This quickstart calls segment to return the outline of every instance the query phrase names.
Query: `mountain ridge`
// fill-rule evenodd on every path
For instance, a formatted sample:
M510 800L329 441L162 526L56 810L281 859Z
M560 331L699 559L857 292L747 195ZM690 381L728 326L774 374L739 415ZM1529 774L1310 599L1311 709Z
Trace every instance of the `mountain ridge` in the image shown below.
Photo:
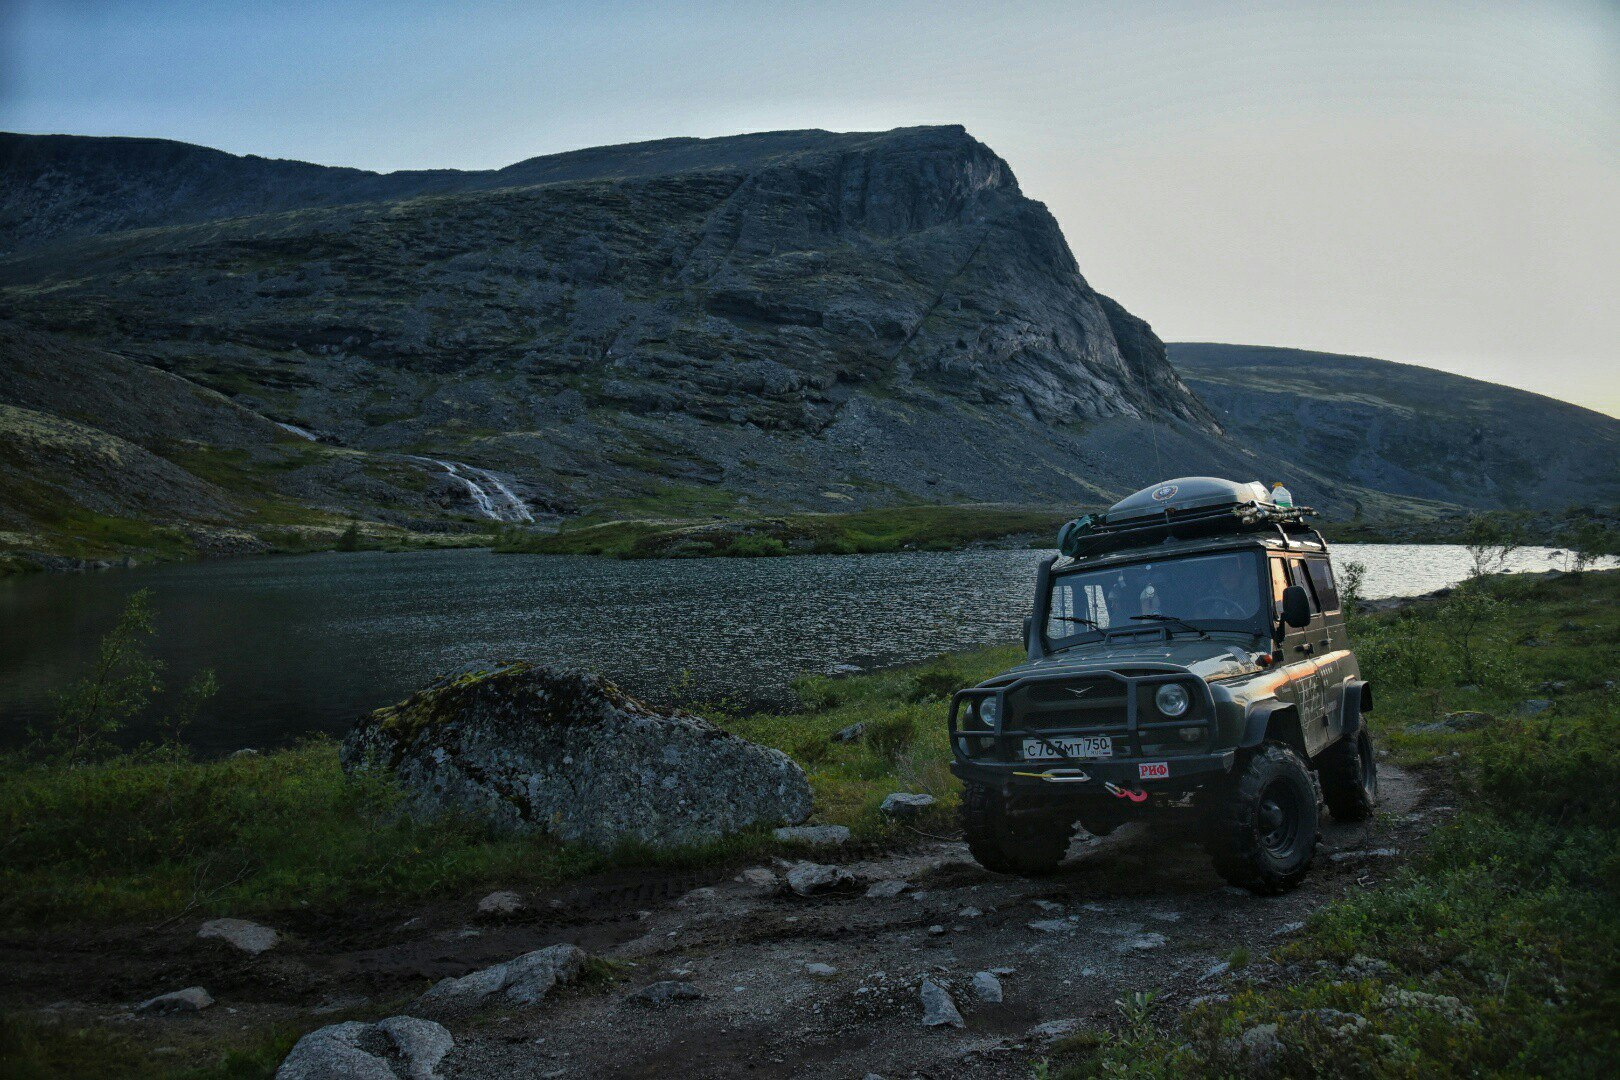
M455 462L510 489L553 522L649 513L718 515L775 510L841 511L921 502L1082 503L1152 481L1156 463L1139 452L1150 417L1162 457L1241 464L1244 456L1170 365L1150 325L1090 288L1050 212L1023 194L1009 165L954 125L873 133L770 132L715 140L667 140L539 157L486 173L410 173L404 196L372 174L292 163L299 180L267 202L263 187L282 165L168 144L128 143L10 141L0 160L0 216L24 242L0 259L0 317L59 341L25 350L39 364L57 347L92 347L169 372L317 441L296 464L282 451L253 452L242 476L206 459L223 448L188 450L190 465L250 488L305 500L312 514L391 518L417 527L477 518L478 505L450 481L404 475L402 462ZM76 177L55 175L79 159L91 159ZM343 471L369 471L369 490Z
M1410 363L1312 350L1202 342L1180 342L1167 345L1168 355L1191 387L1215 410L1234 437L1258 452L1332 474L1353 475L1362 484L1395 494L1450 501L1473 507L1551 508L1583 503L1620 503L1620 419L1557 398ZM1293 418L1293 424L1277 424L1279 414Z

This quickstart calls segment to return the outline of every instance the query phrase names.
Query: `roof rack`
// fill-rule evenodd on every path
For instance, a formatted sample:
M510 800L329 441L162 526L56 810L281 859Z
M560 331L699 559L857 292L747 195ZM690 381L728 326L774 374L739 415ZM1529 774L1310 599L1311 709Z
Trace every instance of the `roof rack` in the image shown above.
M1318 513L1311 507L1280 507L1270 502L1250 501L1179 509L1167 506L1150 514L1134 513L1125 520L1110 521L1107 514L1088 515L1068 523L1059 532L1059 548L1062 555L1078 559L1170 540L1275 530L1288 547L1294 542L1290 534L1310 533L1325 549L1326 545L1319 532L1306 523L1306 518Z

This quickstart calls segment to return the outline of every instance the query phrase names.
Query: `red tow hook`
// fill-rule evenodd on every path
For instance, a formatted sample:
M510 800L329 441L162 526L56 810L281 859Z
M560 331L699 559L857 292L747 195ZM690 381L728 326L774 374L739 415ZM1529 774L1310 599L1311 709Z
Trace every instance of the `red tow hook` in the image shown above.
M1144 791L1121 788L1111 782L1105 782L1105 789L1118 798L1125 798L1137 803L1145 801L1148 797L1148 793Z

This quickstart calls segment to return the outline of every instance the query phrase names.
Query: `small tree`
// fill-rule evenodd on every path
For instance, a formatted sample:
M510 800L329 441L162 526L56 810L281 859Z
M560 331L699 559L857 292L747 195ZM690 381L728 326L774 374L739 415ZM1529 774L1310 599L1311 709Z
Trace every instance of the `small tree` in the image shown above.
M1581 573L1602 558L1620 553L1620 532L1592 516L1571 514L1558 538L1563 549L1549 557L1560 564L1566 572L1577 574Z
M94 663L82 678L55 694L56 715L46 727L31 730L45 754L71 769L82 766L115 751L113 737L150 704L152 696L161 690L162 663L146 654L145 644L155 631L149 590L133 592L112 631L102 639Z
M1358 561L1351 561L1341 566L1340 592L1341 603L1346 614L1356 614L1360 608L1366 572L1366 565Z
M1463 530L1464 542L1471 560L1471 576L1477 578L1504 571L1511 555L1525 545L1523 522L1515 516L1487 513L1472 515Z
M360 534L357 521L352 520L337 540L335 549L339 551L350 552L358 550L360 545Z
M87 674L54 695L56 711L50 722L29 729L41 755L71 769L85 766L118 753L116 735L149 709L154 699L163 692L163 663L147 653L147 646L155 631L150 591L141 590L131 594L114 628L103 638ZM156 721L160 748L172 754L180 753L180 739L206 701L218 690L213 670L203 670L183 691L175 709Z
M1458 588L1442 609L1438 622L1440 633L1451 646L1457 656L1461 681L1465 684L1478 684L1481 680L1482 667L1478 646L1479 631L1501 612L1503 605L1484 587L1484 583L1475 581Z

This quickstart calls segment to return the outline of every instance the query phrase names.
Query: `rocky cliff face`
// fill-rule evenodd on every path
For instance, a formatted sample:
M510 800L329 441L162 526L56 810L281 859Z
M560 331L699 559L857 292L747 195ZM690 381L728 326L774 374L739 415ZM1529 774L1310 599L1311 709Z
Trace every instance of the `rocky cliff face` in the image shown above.
M738 507L847 509L910 499L1088 503L1172 472L1244 469L1207 408L1178 378L1148 325L1088 287L1049 212L1022 195L1007 163L956 127L863 134L784 132L717 140L673 140L536 159L497 172L376 174L221 154L166 142L9 136L0 146L0 316L101 347L220 393L248 412L305 430L361 460L451 459L489 470L541 513L724 512ZM433 514L402 477L384 477L369 495L331 494L328 508ZM476 518L472 499L452 509Z

